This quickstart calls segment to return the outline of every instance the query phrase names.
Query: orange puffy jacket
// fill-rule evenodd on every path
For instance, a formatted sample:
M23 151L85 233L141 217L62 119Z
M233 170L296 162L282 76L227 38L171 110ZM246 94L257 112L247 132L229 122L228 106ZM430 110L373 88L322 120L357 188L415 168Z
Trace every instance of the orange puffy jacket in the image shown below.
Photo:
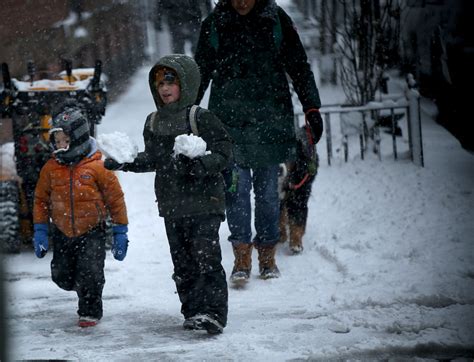
M78 164L70 166L59 163L56 159L52 158L43 166L35 191L34 206L34 223L40 223L47 224L50 216L55 225L68 237L78 237L104 221L109 211L113 224L128 224L127 215L123 192L117 178L113 172L104 168L100 151L96 151L92 156L83 158Z

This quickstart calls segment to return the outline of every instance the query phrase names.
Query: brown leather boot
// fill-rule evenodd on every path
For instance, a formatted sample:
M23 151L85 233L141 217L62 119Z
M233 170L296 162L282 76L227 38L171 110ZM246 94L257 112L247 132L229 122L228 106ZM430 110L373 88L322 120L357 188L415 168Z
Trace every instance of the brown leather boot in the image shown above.
M303 250L303 246L302 241L305 230L305 227L291 223L290 224L290 241L289 245L290 251L294 254L298 254L302 252Z
M233 250L235 259L234 262L234 266L230 277L230 281L235 283L244 282L248 281L249 277L250 277L251 267L252 244L242 243L237 244L233 244Z
M275 257L276 247L274 246L257 246L258 254L260 278L264 279L277 278L281 275L275 261Z
M282 208L280 211L279 228L280 235L279 242L281 243L285 243L288 239L288 216L286 208Z

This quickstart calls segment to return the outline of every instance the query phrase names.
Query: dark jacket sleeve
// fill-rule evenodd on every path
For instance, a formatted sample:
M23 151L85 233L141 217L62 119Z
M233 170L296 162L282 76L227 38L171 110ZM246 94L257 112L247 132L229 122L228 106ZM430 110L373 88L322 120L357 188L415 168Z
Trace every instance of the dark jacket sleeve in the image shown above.
M120 170L125 171L129 171L139 173L156 171L155 167L156 163L155 161L155 157L152 146L152 139L153 135L150 129L149 124L151 120L151 113L147 118L145 124L143 132L144 141L145 145L145 150L139 153L132 163L125 163L123 168Z
M195 60L200 69L201 77L201 83L196 102L196 105L200 103L211 80L213 71L216 69L216 50L212 46L210 38L211 38L211 32L213 20L213 14L211 13L202 23L200 34L195 54Z
M318 89L315 82L314 75L309 64L305 50L292 20L283 9L279 8L279 13L283 37L281 47L281 53L282 61L286 71L292 79L294 88L303 107L305 113L308 109L315 108L319 109L321 105Z
M212 152L200 158L206 172L210 174L218 173L227 167L232 156L232 143L230 137L224 128L220 120L211 112L201 108L199 115L198 127L199 129L199 136L207 143L207 150Z

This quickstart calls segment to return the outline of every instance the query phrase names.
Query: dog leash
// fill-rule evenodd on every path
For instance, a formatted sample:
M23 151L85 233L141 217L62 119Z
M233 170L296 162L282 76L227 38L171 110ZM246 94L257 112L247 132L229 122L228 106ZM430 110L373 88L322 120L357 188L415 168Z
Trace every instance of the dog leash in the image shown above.
M305 132L308 140L309 146L308 144L311 161L315 159L315 155L314 140L309 123L307 117L308 114L314 112L318 112L320 111L314 108L309 110L305 113ZM306 172L302 180L297 184L295 184L289 183L288 187L289 185L290 190L296 190L302 187L307 181L309 177L309 172Z
M309 177L309 173L306 173L302 180L299 183L295 185L291 183L289 185L290 190L292 190L294 191L298 189L302 186L303 186L306 181L307 181Z

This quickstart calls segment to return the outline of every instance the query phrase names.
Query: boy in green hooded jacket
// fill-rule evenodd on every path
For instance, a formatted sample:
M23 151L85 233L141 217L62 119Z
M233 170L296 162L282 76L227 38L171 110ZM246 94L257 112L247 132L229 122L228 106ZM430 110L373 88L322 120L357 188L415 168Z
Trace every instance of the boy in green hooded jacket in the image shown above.
M105 159L105 167L110 169L137 172L156 171L155 188L160 216L164 217L166 231L174 267L173 277L182 306L181 311L185 319L183 326L186 329L204 329L211 334L222 333L227 321L228 295L225 271L222 266L218 230L225 217L225 205L224 182L221 172L227 165L231 156L231 140L217 117L208 110L194 107L200 83L200 74L198 66L191 57L179 54L162 57L149 73L149 84L158 110L147 117L143 133L145 146L145 150L139 153L132 163L119 164L111 159ZM207 144L206 154L195 158L190 158L181 154L177 156L173 153L176 136L193 134L202 138Z

